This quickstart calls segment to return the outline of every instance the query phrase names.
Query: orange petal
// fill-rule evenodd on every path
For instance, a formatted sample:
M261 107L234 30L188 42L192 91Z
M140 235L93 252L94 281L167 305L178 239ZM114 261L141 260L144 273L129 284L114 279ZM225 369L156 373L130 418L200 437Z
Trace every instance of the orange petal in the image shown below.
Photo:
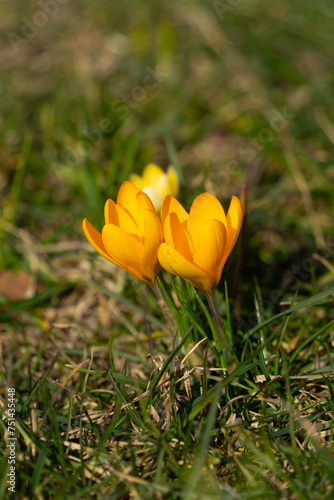
M128 211L127 211L121 206L115 204L112 199L108 199L105 205L104 211L105 221L106 224L113 224L122 228L127 232L131 234L138 234L138 228L136 223L133 218Z
M105 204L104 209L104 213L105 223L111 223L117 225L119 225L117 212L116 205L114 201L110 199L108 199Z
M159 248L158 253L158 258L163 268L170 273L181 277L189 282L196 287L206 291L211 290L211 282L210 278L206 272L188 260L174 248L166 243L162 243Z
M211 289L215 288L220 280L222 270L221 263L224 256L226 244L226 230L224 225L221 221L215 220L211 220L204 225L201 229L197 244L195 248L194 259L194 264L205 270L211 278Z
M162 230L160 221L155 211L147 210L143 210L144 238L144 244L142 264L143 271L146 281L154 282L160 270L160 266L157 257L158 249L163 239Z
M164 235L166 243L172 246L176 249L184 256L191 261L193 260L194 246L188 232L184 225L180 222L176 213L172 212L173 213L168 214L165 220L164 227Z
M181 223L185 222L188 218L188 214L186 211L178 201L171 195L167 195L164 199L161 209L161 220L163 225L164 225L164 221L168 214L169 213L175 212L177 214L178 218Z
M102 238L105 248L116 264L129 272L136 277L144 281L146 281L143 275L142 262L143 246L137 237L129 234L121 228L118 227L112 224L107 224L103 227L102 234Z
M222 221L226 227L226 218L224 210L221 204L215 196L209 193L203 193L196 198L193 203L189 214L189 218L187 226L188 231L191 236L195 246L197 242L201 229L209 220L216 219Z
M232 196L230 206L227 215L226 219L227 223L226 227L227 231L227 243L226 254L225 261L233 249L233 248L239 235L243 220L243 210L241 202L236 196Z
M141 191L136 194L137 199L138 209L138 217L137 221L138 225L137 233L144 242L146 231L144 221L144 213L148 210L152 212L158 219L160 228L161 224L157 215L156 216L156 211L150 198L143 192Z
M139 190L135 185L128 181L124 181L119 190L117 198L117 205L121 206L132 216L135 221L137 221L138 206L136 196Z
M105 258L110 261L116 263L109 254L103 243L102 236L89 222L85 217L82 224L85 235L87 239L97 252Z
M147 194L141 191L139 191L136 196L138 211L146 209L153 210L151 211L155 212L155 209L153 204L151 200Z

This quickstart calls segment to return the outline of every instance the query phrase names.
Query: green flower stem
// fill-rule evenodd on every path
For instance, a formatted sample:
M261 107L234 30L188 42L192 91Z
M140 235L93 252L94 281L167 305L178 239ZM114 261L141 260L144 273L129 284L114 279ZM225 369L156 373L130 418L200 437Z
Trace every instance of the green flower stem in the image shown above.
M224 331L223 331L221 318L219 313L215 295L215 291L210 291L206 293L208 301L212 314L214 323L219 341L221 345L221 349L222 349L226 364L227 369L230 363L230 348L227 341L227 337Z
M176 331L178 327L173 316L171 309L170 309L166 300L159 285L158 281L153 282L155 283L150 284L150 286L156 298L164 316L167 322L167 325L170 330L174 332Z

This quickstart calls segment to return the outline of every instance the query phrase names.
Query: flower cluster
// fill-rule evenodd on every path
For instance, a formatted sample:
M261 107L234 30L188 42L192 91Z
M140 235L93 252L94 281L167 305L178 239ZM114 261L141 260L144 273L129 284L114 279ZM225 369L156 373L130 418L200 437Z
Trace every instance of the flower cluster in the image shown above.
M145 192L140 189L139 178L135 178L139 187L128 181L123 183L119 191L116 204L110 198L105 205L105 224L100 234L85 218L83 222L83 229L88 240L101 255L141 280L151 284L155 283L161 266L170 273L181 277L200 289L210 293L215 289L220 279L224 265L237 240L243 220L243 209L239 199L233 195L227 215L216 197L209 193L203 193L195 199L188 214L172 193L165 196L161 208L161 222L149 196L151 192L147 187ZM166 177L160 183L160 196L171 187L177 192L177 181L170 170ZM143 182L154 179L153 188L159 185L159 168L151 163L148 167L147 178Z

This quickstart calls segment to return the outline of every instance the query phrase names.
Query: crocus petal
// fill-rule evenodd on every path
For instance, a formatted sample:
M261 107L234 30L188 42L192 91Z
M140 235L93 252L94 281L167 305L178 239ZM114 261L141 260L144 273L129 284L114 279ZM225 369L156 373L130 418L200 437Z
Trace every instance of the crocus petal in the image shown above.
M176 213L172 212L173 213L168 214L165 220L164 225L164 235L166 243L172 246L176 249L189 260L191 261L193 260L194 246L192 242L191 238L184 225L180 222Z
M154 207L152 202L148 196L144 192L140 191L136 195L138 207L138 218L137 222L138 226L137 233L142 239L142 242L145 238L146 232L144 222L144 213L148 210L152 212L156 216L155 223L161 227L161 224L157 215Z
M143 172L143 179L146 185L156 186L159 182L159 178L164 175L164 171L158 166L156 164L150 163L145 168Z
M239 234L242 225L243 219L243 210L241 202L236 196L232 196L230 206L226 217L227 225L226 227L228 236L227 247L226 251L228 255L230 254L234 246Z
M143 275L145 276L145 280L153 283L160 270L160 265L157 258L157 251L163 239L162 230L160 221L155 211L148 210L144 210L143 213L144 237L143 246L143 256L142 261Z
M145 281L143 276L142 259L143 247L138 237L129 234L121 228L118 227L112 224L106 224L102 230L102 237L103 243L109 254L114 260L115 263L138 278Z
M210 290L210 285L211 281L210 278L206 272L188 260L178 251L166 243L162 243L159 248L158 253L158 258L163 268L170 273L179 276L188 281L196 287L205 290Z
M85 217L82 224L85 235L87 239L97 252L102 256L111 262L116 263L111 257L108 252L103 242L101 233L98 232L89 222Z
M141 190L146 194L147 194L150 199L152 202L156 211L157 212L161 211L160 210L163 199L163 198L155 189L150 186L146 186Z
M192 237L195 247L197 242L201 229L209 220L216 219L222 221L226 227L226 218L224 210L221 204L215 196L209 193L203 193L196 198L193 203L189 215L189 219L187 225L188 230Z
M130 234L134 234L134 235L138 234L138 228L137 224L131 214L121 206L116 204L116 208L118 217L118 224L114 224L122 228L127 232Z
M148 195L142 191L139 191L136 196L137 205L138 207L138 211L141 211L147 209L154 211L155 211L154 205Z
M177 214L178 218L181 223L185 222L188 218L188 214L186 211L173 195L167 195L164 200L161 209L161 220L163 225L164 225L164 221L168 214L169 213L175 212Z
M128 181L122 183L119 191L117 199L117 204L123 207L133 218L137 222L138 207L137 202L136 196L139 190L135 185Z
M119 225L119 221L118 218L116 205L113 200L109 199L107 199L107 200L104 207L104 213L105 223L110 223L115 225Z
M119 227L122 227L127 233L134 234L138 233L138 228L136 223L130 213L121 206L114 203L112 199L108 199L105 205L104 209L105 223L108 224L113 224Z
M241 227L243 220L243 211L241 203L238 198L233 196L231 202L229 210L227 216L227 240L224 255L219 268L221 273L227 259L232 251L238 237Z
M205 270L210 277L211 278L210 289L215 288L220 280L222 268L220 270L220 264L223 258L226 241L226 230L224 225L221 221L215 220L211 220L204 225L201 229L197 244L195 248L194 258L193 260L196 265Z

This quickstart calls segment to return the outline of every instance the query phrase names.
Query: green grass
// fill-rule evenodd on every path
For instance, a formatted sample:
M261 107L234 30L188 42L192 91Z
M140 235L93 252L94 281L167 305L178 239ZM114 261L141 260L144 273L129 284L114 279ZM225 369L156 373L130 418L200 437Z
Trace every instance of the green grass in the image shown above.
M30 288L25 296L13 275L7 282L0 271L0 372L1 430L0 497L10 498L6 482L8 463L6 400L8 387L16 389L16 493L20 498L205 499L329 499L334 497L333 411L334 391L333 326L334 172L332 158L334 140L333 115L333 3L304 1L240 2L144 3L136 1L110 2L53 3L54 11L44 15L37 1L0 5L1 35L0 61L5 71L0 82L0 198L0 269L30 275ZM181 177L180 202L188 209L198 193L212 191L227 209L232 193L240 196L245 183L248 189L248 213L238 245L229 259L216 295L223 325L233 342L230 370L225 374L206 298L180 279L161 273L161 282L178 323L179 333L171 332L149 288L93 253L82 232L81 221L85 216L100 229L103 223L103 204L108 197L115 199L121 183L152 160L164 167L174 163ZM192 390L189 398L182 377L188 372ZM29 33L30 22L46 24ZM178 372L178 356L186 361Z

